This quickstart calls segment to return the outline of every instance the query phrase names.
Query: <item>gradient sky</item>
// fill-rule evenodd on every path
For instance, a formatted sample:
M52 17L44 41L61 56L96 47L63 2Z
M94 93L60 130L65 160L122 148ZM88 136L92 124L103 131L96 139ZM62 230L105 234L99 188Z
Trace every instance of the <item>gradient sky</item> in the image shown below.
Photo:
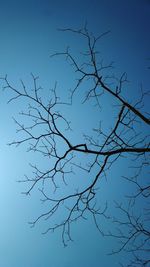
M57 0L53 1L47 0L13 0L0 0L0 76L7 74L12 83L18 85L21 77L29 86L31 82L30 72L32 72L40 77L41 84L45 87L52 87L57 79L61 95L64 88L68 90L72 84L72 77L70 71L62 59L51 59L50 55L57 51L63 51L69 44L74 51L79 51L84 45L80 39L73 35L57 31L60 28L81 28L87 20L89 29L96 34L109 30L112 32L102 42L100 46L101 52L106 60L114 61L116 69L114 73L121 73L125 71L128 73L128 79L133 82L130 88L133 100L137 90L142 81L144 89L149 89L149 72L148 67L150 64L148 60L150 56L150 35L149 31L150 25L150 0L91 0L84 1L75 0ZM28 163L38 159L38 156L29 155L26 151L25 145L16 149L6 145L15 138L15 126L11 116L16 116L22 105L6 104L10 94L1 92L0 103L0 119L1 123L0 138L0 149L1 153L0 162L1 169L0 176L0 219L1 223L0 232L0 266L5 267L94 267L108 267L110 266L117 267L122 258L122 254L111 257L107 255L115 244L115 241L103 239L98 233L91 221L78 223L73 229L73 237L75 241L65 249L61 241L60 233L50 234L44 236L40 234L44 229L42 223L31 229L27 223L36 217L42 209L39 201L40 195L35 191L31 197L26 197L20 194L26 187L26 185L15 182L22 178L24 174L32 172ZM117 183L110 182L109 188L105 185L102 195L111 200L115 198L116 192L115 188L120 188L120 193L117 198L121 197L122 191L122 184L119 179ZM73 115L75 126L82 127L82 122L78 121L79 111ZM117 173L113 173L114 176L119 177L120 169ZM82 117L86 116L86 110ZM66 75L67 70L70 76Z

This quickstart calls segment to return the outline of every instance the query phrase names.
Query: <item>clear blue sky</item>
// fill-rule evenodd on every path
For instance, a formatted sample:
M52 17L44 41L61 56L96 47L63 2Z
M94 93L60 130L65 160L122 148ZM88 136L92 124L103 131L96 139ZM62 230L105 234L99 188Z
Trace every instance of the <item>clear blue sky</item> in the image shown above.
M41 84L45 87L52 87L57 79L59 88L64 88L69 89L72 82L72 75L68 80L67 70L70 75L69 69L61 60L50 59L50 55L56 51L63 51L67 45L71 46L75 52L83 48L83 44L80 39L68 34L56 30L59 28L81 28L87 20L89 29L96 34L109 30L112 32L102 41L100 49L105 59L115 62L116 69L116 73L121 73L127 71L129 79L132 83L131 89L133 98L142 81L144 87L148 90L149 65L150 49L150 35L149 31L150 21L150 1L146 0L91 0L85 0L81 1L77 0L57 0L53 1L47 0L13 0L0 0L0 76L7 74L10 80L17 85L20 77L30 86L30 72L40 76ZM1 92L0 103L0 119L1 123L0 136L0 149L1 153L0 162L1 169L0 174L0 218L1 222L0 233L0 266L5 267L97 267L108 267L110 266L117 267L122 255L116 255L112 257L106 255L116 243L114 241L104 239L100 236L90 220L75 225L73 231L73 237L75 241L64 249L59 232L55 234L40 235L44 228L42 224L39 224L32 230L27 223L37 216L42 209L39 199L40 195L35 191L31 197L26 197L20 194L26 186L25 184L18 184L16 181L22 178L25 173L30 173L31 170L28 163L38 160L38 156L29 155L26 151L26 147L22 146L17 149L6 145L15 138L15 126L11 118L22 108L22 104L15 106L15 104L6 105L9 95ZM104 190L106 199L114 199L117 191L112 189L122 187L122 184L119 179L117 183L111 181L109 190L106 184ZM118 170L113 176L119 177L120 171ZM79 113L75 113L74 118L78 118Z

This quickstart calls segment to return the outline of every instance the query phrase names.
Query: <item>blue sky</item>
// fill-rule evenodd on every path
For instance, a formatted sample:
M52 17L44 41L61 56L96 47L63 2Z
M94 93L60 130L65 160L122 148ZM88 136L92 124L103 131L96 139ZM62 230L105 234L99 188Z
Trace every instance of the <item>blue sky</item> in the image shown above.
M57 51L63 51L69 45L75 54L84 48L84 43L79 37L63 32L58 31L59 28L81 28L87 20L89 30L97 34L110 30L110 34L100 42L100 51L106 61L114 61L115 73L119 74L125 71L128 73L128 78L132 83L129 88L131 92L130 96L134 99L142 82L144 89L149 89L149 69L148 71L150 52L150 36L149 32L150 18L150 2L146 0L135 0L129 1L121 0L95 0L91 1L57 0L53 1L43 0L21 0L15 1L7 0L0 2L0 74L2 78L6 73L14 85L18 85L21 77L31 89L32 85L30 74L32 72L40 77L40 82L47 92L47 89L54 86L56 80L58 84L58 92L62 95L67 92L74 83L74 76L70 68L62 58L58 59L50 58L51 54ZM27 223L37 216L43 208L40 203L40 194L34 191L32 197L26 197L20 193L26 188L25 184L15 182L22 178L25 173L31 173L29 162L39 161L39 165L44 163L37 155L26 153L26 146L15 148L6 145L16 137L16 128L11 116L16 116L22 107L23 103L6 105L10 94L1 91L0 104L0 119L1 123L0 138L0 149L1 153L0 162L1 169L0 176L0 209L1 213L0 242L0 267L80 267L84 266L88 267L111 266L117 267L122 255L116 255L111 257L106 254L116 245L115 241L102 238L98 233L91 221L77 223L73 228L73 235L74 241L65 249L61 241L60 233L40 235L44 228L42 223L31 229ZM110 201L116 198L121 198L123 182L118 179L121 169L112 173L116 180L110 181L110 188L106 183L101 191L102 201L104 197ZM78 119L80 115L79 111L83 106L79 104L71 113L67 112L74 124L74 128L78 127L82 133L83 122L87 117L87 109L83 110L82 120ZM94 108L90 106L91 116L91 122ZM117 192L116 188L120 188L120 193L116 196Z

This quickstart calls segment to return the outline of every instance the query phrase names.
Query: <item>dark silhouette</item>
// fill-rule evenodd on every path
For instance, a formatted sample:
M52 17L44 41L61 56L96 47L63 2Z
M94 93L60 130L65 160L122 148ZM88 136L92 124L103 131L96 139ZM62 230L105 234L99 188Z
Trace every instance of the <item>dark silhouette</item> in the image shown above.
M63 244L67 245L68 240L72 240L71 229L72 223L85 218L89 213L92 217L97 228L102 235L117 238L121 242L119 248L111 252L118 253L123 250L127 251L133 254L133 259L128 266L149 266L150 260L149 254L150 250L150 209L148 205L150 194L150 183L147 177L149 165L150 146L149 133L150 118L147 110L144 110L144 96L149 97L149 93L141 90L141 97L133 103L124 98L122 91L128 82L126 73L123 73L119 78L112 74L112 63L104 65L97 50L98 43L108 32L101 35L96 38L85 28L80 30L64 29L85 39L87 46L84 54L80 55L79 60L75 59L69 49L62 53L57 53L52 56L64 56L78 76L77 82L71 93L71 101L68 103L61 102L56 92L56 87L52 91L52 95L47 102L42 99L41 89L38 85L38 77L32 76L34 84L34 91L30 92L22 81L22 90L13 87L9 81L7 76L3 79L5 83L4 88L11 90L14 95L9 101L16 101L22 98L29 104L27 112L22 112L21 115L28 118L30 122L30 126L26 126L15 120L21 134L21 139L11 143L11 145L19 145L25 143L29 143L29 151L39 152L50 160L50 165L46 170L40 169L38 165L32 166L34 177L26 177L25 181L29 184L27 195L38 185L43 197L43 202L50 203L47 207L47 211L34 220L31 224L33 226L43 218L49 221L49 225L45 232L54 231L61 227ZM86 82L90 83L86 92L83 104L94 100L100 113L101 99L102 94L113 98L113 104L112 109L116 111L116 116L110 120L111 124L109 130L106 131L101 127L94 129L93 136L86 134L84 136L84 142L76 143L76 140L72 141L69 137L70 124L61 112L62 105L71 105L75 94L78 94L78 90L82 85L82 91ZM115 218L113 214L109 214L107 207L107 198L106 203L103 207L99 208L99 204L96 200L98 195L98 191L97 186L106 174L110 172L113 164L119 169L121 157L125 156L128 160L126 168L131 164L134 168L132 177L124 177L133 188L133 193L124 198L124 204L116 203L119 216L123 213L123 217ZM75 179L71 174L79 173L79 171L88 177L88 183L83 186L69 189L68 176ZM105 231L99 223L99 216L102 216L104 220L113 222L118 225L117 232L113 231ZM47 188L49 183L53 185L54 191L49 193ZM140 202L142 206L140 214L137 214L137 206ZM57 214L60 215L63 207L64 220L60 220ZM83 164L78 161L78 156L84 158ZM60 143L64 145L60 153ZM88 159L83 156L90 156L90 164ZM66 185L67 190L64 190L64 185ZM59 193L56 192L59 185Z

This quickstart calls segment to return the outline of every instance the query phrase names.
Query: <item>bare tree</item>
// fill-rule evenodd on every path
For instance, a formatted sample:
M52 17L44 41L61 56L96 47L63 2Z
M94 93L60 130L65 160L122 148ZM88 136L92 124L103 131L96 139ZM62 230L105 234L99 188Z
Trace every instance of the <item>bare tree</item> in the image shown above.
M41 169L38 165L32 166L33 170L33 177L26 176L24 181L28 183L29 187L26 194L30 194L35 187L38 187L43 197L43 202L48 203L46 207L47 211L34 220L31 224L33 226L42 219L46 219L49 223L45 233L61 228L62 240L65 246L69 240L72 240L71 229L71 224L80 219L84 219L89 215L91 215L97 228L102 235L106 235L112 236L121 240L121 246L113 253L125 250L133 253L133 261L129 266L148 266L150 260L147 256L149 251L150 232L149 223L149 214L148 203L142 210L140 215L134 214L134 209L137 201L143 204L143 200L148 202L150 194L150 184L146 175L146 170L148 173L150 147L149 136L150 116L144 105L144 98L149 96L149 92L144 92L141 88L141 97L134 102L130 100L130 93L128 99L124 97L123 89L128 84L127 74L123 73L120 77L114 76L113 63L105 64L98 52L98 43L108 32L104 33L97 37L93 36L86 27L80 30L67 29L62 31L68 31L74 34L78 34L80 38L84 38L87 46L82 54L77 58L74 57L69 48L63 53L56 53L52 56L64 56L74 70L77 81L74 88L71 91L70 101L65 103L57 96L56 87L51 91L51 98L47 99L43 99L37 76L32 75L34 86L33 91L27 89L24 83L21 80L22 90L12 86L7 77L3 78L4 84L4 89L9 89L13 94L9 102L18 100L23 98L28 105L27 111L21 112L22 117L28 118L30 125L25 125L14 120L18 127L18 131L21 132L21 139L11 143L11 145L20 145L24 143L28 143L29 147L28 151L40 152L43 157L48 159L50 163L46 169ZM109 99L112 98L112 110L115 110L115 116L110 121L110 126L106 129L102 127L103 121L98 119L98 127L93 128L93 134L90 136L86 129L81 143L71 138L71 124L63 114L63 107L67 105L71 108L74 100L74 96L78 94L81 87L84 92L84 97L83 104L95 101L97 109L96 114L100 114L102 105L101 100L102 95ZM120 160L124 160L125 156L128 160L125 164L134 161L133 177L124 177L130 184L136 186L132 196L128 196L129 205L125 204L125 208L121 203L117 204L117 208L124 214L123 220L119 218L114 218L113 214L110 216L107 211L107 198L104 205L100 206L97 200L98 192L98 187L101 183L101 181L111 170L113 163L120 169ZM108 219L118 224L117 234L112 232L106 233L99 223L99 215L108 221ZM83 185L81 177L85 175L88 177L87 182ZM81 178L77 180L78 184L74 183L75 174ZM64 218L61 220L58 216L62 210ZM54 191L49 190L49 184L53 186ZM139 256L142 250L144 258ZM50 220L53 216L55 220Z

